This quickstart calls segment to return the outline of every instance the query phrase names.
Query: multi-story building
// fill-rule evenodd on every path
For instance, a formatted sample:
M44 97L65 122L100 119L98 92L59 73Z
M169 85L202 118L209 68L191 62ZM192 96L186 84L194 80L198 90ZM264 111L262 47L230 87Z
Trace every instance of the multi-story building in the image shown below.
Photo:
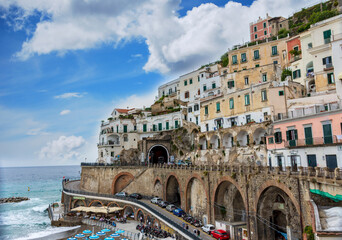
M179 79L175 79L175 80L168 82L158 87L158 97L160 98L167 95L171 97L179 98L178 93L179 95Z
M287 58L286 41L289 38L285 38L281 39L277 39L272 41L265 41L262 43L248 43L242 46L239 46L232 50L228 51L229 61L228 68L229 66L229 72L236 72L241 70L252 69L262 66L273 64L279 64L282 68L286 66L287 62Z
M273 134L267 137L268 163L270 167L280 167L280 170L285 170L286 167L291 167L293 171L297 171L297 167L327 167L331 170L335 170L336 167L342 167L342 111L337 104L335 110L328 111L321 108L313 108L313 112L293 116L273 123Z
M261 40L272 37L273 36L277 36L280 29L288 29L288 21L286 18L282 17L270 17L267 13L265 18L258 17L260 18L255 22L250 23L250 41L254 41Z
M336 88L337 95L339 99L341 105L342 107L342 33L337 33L332 35L332 57L334 65L334 72Z

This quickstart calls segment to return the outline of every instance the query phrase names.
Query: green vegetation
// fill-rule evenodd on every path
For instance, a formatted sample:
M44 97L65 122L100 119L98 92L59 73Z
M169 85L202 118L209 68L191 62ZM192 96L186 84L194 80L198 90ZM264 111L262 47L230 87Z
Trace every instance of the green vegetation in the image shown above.
M229 62L228 53L226 53L221 56L221 61L220 62L222 67L226 67L227 66Z
M293 56L297 56L301 54L301 50L300 50L292 49L294 50L290 50L289 53Z
M119 118L122 119L134 119L134 116L131 114L127 115L119 115Z
M278 34L278 38L283 38L287 37L287 36L289 32L289 31L284 28L283 28L279 30Z
M313 231L312 226L309 225L304 228L304 233L308 234L307 235L307 240L313 240L315 239Z
M285 81L286 77L288 76L292 76L292 71L290 69L287 68L283 69L283 71L281 77L281 81Z

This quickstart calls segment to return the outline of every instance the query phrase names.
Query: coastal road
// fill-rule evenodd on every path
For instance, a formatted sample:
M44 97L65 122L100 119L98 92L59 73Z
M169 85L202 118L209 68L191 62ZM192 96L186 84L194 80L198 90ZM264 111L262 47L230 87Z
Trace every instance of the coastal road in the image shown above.
M210 240L214 239L209 235L204 232L199 228L196 228L183 220L183 219L174 215L163 208L159 207L159 206L154 204L149 201L151 200L144 199L143 200L139 200L141 201L148 205L155 210L169 219L170 219L181 226L182 226L183 223L187 224L189 227L189 231L193 232L194 229L198 230L200 229L201 230L200 234L200 238L206 240ZM66 183L66 188L70 189L71 190L79 191L83 190L80 187L80 181L71 181ZM129 199L130 198L126 199L129 200ZM115 201L115 199L112 200Z

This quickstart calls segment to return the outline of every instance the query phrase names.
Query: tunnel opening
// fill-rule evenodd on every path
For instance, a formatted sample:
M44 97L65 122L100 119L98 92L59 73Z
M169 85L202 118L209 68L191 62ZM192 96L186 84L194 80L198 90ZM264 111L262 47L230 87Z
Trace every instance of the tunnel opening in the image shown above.
M150 149L148 157L150 163L155 164L163 164L168 162L168 154L169 156L167 149L163 146L159 145L155 145L157 146L154 146Z

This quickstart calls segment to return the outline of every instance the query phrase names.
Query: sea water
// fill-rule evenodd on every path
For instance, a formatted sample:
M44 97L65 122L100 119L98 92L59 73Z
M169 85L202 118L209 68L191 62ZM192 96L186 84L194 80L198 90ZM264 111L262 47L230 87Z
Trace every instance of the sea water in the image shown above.
M50 203L61 201L62 181L63 177L68 178L79 178L81 169L80 166L55 166L53 167L27 167L5 168L0 168L0 198L15 197L27 197L31 200L18 203L12 203L0 204L0 240L23 239L33 239L46 236L71 229L73 228L62 228L52 227L46 209Z

